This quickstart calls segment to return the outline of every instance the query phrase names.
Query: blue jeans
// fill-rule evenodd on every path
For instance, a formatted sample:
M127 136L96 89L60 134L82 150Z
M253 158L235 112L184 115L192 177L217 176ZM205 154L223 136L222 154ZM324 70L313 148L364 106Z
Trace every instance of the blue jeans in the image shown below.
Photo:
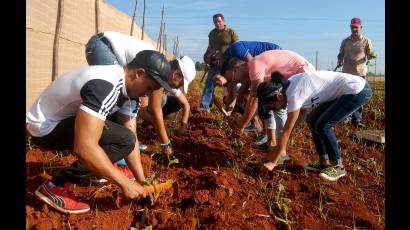
M86 45L86 59L88 64L91 65L108 65L119 64L118 60L114 53L110 44L106 38L102 37L102 33L92 36Z
M217 72L217 68L215 67L213 67L208 70L208 75L206 80L205 87L204 87L201 99L201 103L200 108L204 108L205 109L209 112L210 110L210 106L214 92L216 83L214 82L213 77Z
M352 124L356 124L360 123L362 118L363 106L361 106L350 115L351 117ZM360 76L365 79L367 78L364 76Z
M269 113L269 118L265 119L267 129L274 130L276 130L275 131L277 138L281 138L281 137L283 133L283 128L286 122L287 118L287 109L281 109L277 111L270 110Z
M311 131L316 150L318 153L321 160L330 160L332 165L342 164L342 160L338 146L337 140L332 128L338 123L342 121L353 112L368 102L372 95L372 90L366 81L366 84L362 91L357 94L352 94L344 95L330 102L323 103L321 104L307 116L307 122Z

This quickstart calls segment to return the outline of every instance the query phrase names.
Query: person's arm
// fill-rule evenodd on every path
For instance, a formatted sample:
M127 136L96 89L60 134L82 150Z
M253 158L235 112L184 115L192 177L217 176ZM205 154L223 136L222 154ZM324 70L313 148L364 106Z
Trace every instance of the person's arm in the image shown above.
M340 47L338 57L337 55L338 60L337 65L335 69L339 68L339 67L343 66L344 62L343 64L344 52L344 48L345 40L343 40Z
M161 87L160 89L153 91L149 97L148 108L153 119L153 124L156 131L159 137L161 144L168 144L170 141L167 134L164 123L163 119L162 106L162 100L163 88ZM172 148L170 145L169 147L165 147L164 150L167 156L170 156L172 153Z
M248 52L245 56L245 61L248 62L252 60L253 58L253 56Z
M148 100L149 102L148 96L143 96L145 97L140 97L140 114L141 118L151 124L155 123L154 122L154 119L150 113L148 111Z
M240 131L243 132L243 131L247 125L251 120L255 114L257 110L258 106L258 99L256 95L257 87L262 81L263 83L263 79L261 79L259 80L251 81L251 89L250 96L246 103L245 110L245 111L241 119L239 126Z
M224 102L225 106L226 104L227 112L230 114L233 110L235 106L237 100L236 83L232 83L231 82L227 83L227 90L228 96L227 94L226 99Z
M119 124L127 128L131 131L132 131L136 138L136 142L134 150L125 159L128 167L132 172L136 179L137 178L139 182L141 182L145 181L145 176L143 170L142 164L141 163L141 159L139 147L139 142L137 137L136 126L136 117L131 117L122 113L118 112L116 117L117 119L118 124Z
M181 124L177 132L179 133L177 134L183 134L181 135L187 134L188 118L189 120L190 110L190 106L188 101L186 97L182 92L180 95L176 97L178 101L182 106L182 110L183 114L182 115Z
M137 183L130 181L128 177L127 177L118 170L116 170L107 155L99 144L99 140L102 134L104 125L104 121L82 110L78 110L75 123L74 146L74 152L75 154L83 165L92 172L114 182L122 188L125 196L134 199L144 195L145 197L143 187Z
M277 146L274 150L273 152L269 153L266 157L267 159L276 165L276 163L281 155L287 154L286 153L286 149L289 138L295 124L298 118L300 112L300 108L296 110L288 113L287 119L284 126L283 131L282 137L280 139Z
M366 51L366 55L368 62L371 60L376 58L376 53L370 40L371 39L367 39Z

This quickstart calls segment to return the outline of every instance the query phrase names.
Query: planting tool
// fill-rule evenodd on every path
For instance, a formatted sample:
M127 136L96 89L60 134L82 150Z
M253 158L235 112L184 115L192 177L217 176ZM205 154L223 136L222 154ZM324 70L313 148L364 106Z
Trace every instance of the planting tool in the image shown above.
M221 103L215 98L213 98L213 102L219 110L219 111L223 113L225 117L228 117L229 116L228 112L224 109Z

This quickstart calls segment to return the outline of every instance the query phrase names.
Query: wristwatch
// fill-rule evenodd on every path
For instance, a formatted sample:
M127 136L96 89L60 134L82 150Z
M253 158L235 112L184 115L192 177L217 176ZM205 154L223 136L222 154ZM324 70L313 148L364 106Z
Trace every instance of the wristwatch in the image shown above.
M160 147L167 148L172 146L171 141L170 139L169 142L165 144L159 144L162 146Z

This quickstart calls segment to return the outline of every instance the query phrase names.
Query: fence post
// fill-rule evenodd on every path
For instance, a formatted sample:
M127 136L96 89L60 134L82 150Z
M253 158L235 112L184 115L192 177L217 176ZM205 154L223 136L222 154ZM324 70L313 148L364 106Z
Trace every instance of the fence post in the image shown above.
M133 32L135 17L137 9L137 1L139 0L135 0L135 5L132 19L131 26L130 36L134 35L133 34Z
M144 0L144 4L143 15L143 20L142 29L141 40L144 40L144 30L145 26L146 10L146 0Z
M98 33L100 32L99 23L99 0L95 0L95 23L96 29L95 27L96 33Z
M54 39L53 50L53 54L52 73L52 80L53 82L56 78L58 74L58 54L59 44L59 40L61 29L61 27L63 16L64 0L59 0L58 3L58 7L56 25Z

